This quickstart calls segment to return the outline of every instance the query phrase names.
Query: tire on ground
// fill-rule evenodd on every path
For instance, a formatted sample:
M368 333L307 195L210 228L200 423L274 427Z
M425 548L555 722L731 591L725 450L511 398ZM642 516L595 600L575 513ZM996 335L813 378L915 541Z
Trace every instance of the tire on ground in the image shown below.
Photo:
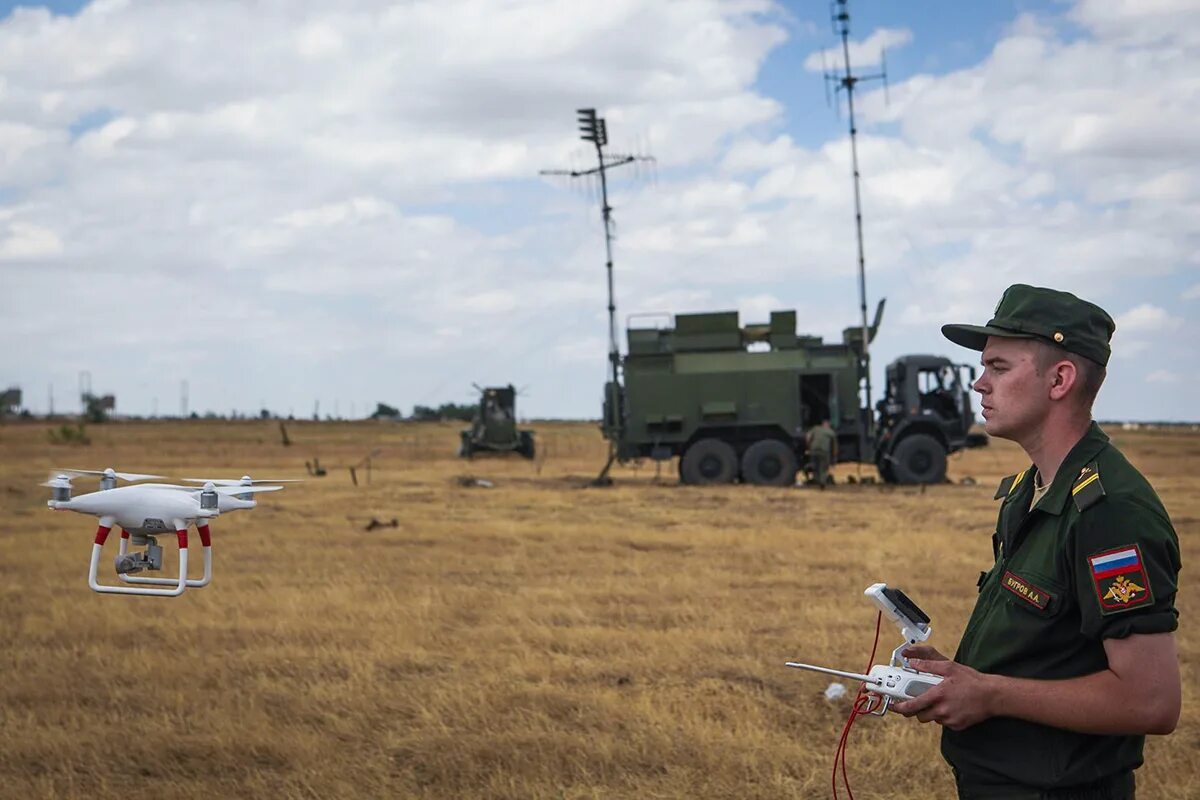
M519 436L520 442L518 447L518 451L520 455L527 459L533 459L535 456L535 441L532 433L528 431L520 431Z
M899 484L928 484L944 482L946 471L946 451L938 440L928 434L911 434L903 439L895 448L892 454L891 471Z
M741 462L741 472L744 481L755 485L790 486L795 484L797 468L797 459L791 447L777 439L765 439L751 445L744 453Z
M694 443L685 453L682 459L680 472L683 483L694 485L704 485L732 483L737 476L738 466L737 456L733 447L726 442L713 438L705 438Z

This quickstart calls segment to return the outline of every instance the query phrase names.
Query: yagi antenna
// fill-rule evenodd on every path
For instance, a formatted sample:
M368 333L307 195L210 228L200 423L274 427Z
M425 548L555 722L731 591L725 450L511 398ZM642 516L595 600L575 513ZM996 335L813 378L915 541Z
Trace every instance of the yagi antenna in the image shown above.
M627 164L654 163L653 156L605 152L605 148L609 143L606 120L598 116L594 108L577 108L577 119L581 139L595 145L598 166L584 170L572 170L550 169L539 171L540 175L561 175L589 180L595 176L599 176L601 207L605 234L609 329L610 391L616 392L619 385L620 360L616 328L616 312L614 288L612 243L615 236L615 225L607 194L607 171ZM616 457L616 444L620 423L619 414L614 416L618 430L609 437L609 455L607 463L596 480L597 484L608 483L607 474ZM616 397L606 397L610 408L616 408Z
M886 97L886 61L881 52L882 72L874 74L857 76L853 73L849 51L850 18L847 0L835 0L830 6L832 31L841 38L844 69L840 72L825 72L824 77L827 93L830 85L834 87L834 97L844 90L846 94L851 148L859 281L859 293L861 316L861 337L860 379L864 397L864 407L872 408L869 348L869 331L867 311L860 177L857 153L857 135L854 100L854 91L857 84L864 81L880 80L884 82ZM859 418L860 452L866 452L867 443L873 435L874 420L867 414Z

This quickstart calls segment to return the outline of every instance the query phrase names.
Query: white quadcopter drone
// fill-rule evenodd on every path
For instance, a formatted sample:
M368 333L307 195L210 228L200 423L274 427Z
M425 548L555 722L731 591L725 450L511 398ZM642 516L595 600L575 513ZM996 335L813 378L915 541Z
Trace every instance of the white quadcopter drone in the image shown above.
M117 487L117 480L129 482L148 481L162 476L119 472L109 468L103 471L69 469L55 471L54 477L43 484L54 491L47 505L50 509L74 511L99 517L99 522L92 550L89 574L89 587L98 593L172 597L181 595L186 589L207 586L212 580L211 534L209 520L221 513L257 507L252 494L280 490L282 486L261 484L293 481L257 481L245 475L241 480L189 478L185 480L201 486L146 483ZM97 573L102 549L114 524L122 528L115 568L119 579L126 584L140 584L172 588L150 588L99 584ZM175 532L180 552L178 578L135 577L131 573L162 568L162 550L155 537ZM194 525L199 533L204 557L204 574L202 579L188 579L188 527ZM100 490L75 497L71 495L73 477L100 476ZM147 548L141 552L129 552L131 541L133 546Z

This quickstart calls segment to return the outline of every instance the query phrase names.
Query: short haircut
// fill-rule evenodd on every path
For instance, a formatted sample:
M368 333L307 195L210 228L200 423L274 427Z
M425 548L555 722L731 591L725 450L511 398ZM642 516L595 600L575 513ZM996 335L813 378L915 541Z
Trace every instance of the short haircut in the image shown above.
M1077 383L1079 387L1076 397L1081 408L1090 413L1096 397L1106 377L1106 367L1084 356L1070 352L1049 342L1035 341L1034 364L1038 375L1044 374L1045 371L1061 361L1069 361L1075 366L1077 373Z

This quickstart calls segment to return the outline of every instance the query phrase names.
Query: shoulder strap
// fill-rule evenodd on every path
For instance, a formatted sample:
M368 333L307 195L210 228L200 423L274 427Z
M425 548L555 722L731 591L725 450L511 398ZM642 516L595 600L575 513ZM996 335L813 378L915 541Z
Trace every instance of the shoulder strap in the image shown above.
M1006 477L1001 481L993 499L999 500L1005 497L1011 493L1025 476L1028 470Z
M1096 462L1094 461L1084 467L1072 487L1071 492L1075 505L1081 512L1102 500L1106 493L1102 485Z

